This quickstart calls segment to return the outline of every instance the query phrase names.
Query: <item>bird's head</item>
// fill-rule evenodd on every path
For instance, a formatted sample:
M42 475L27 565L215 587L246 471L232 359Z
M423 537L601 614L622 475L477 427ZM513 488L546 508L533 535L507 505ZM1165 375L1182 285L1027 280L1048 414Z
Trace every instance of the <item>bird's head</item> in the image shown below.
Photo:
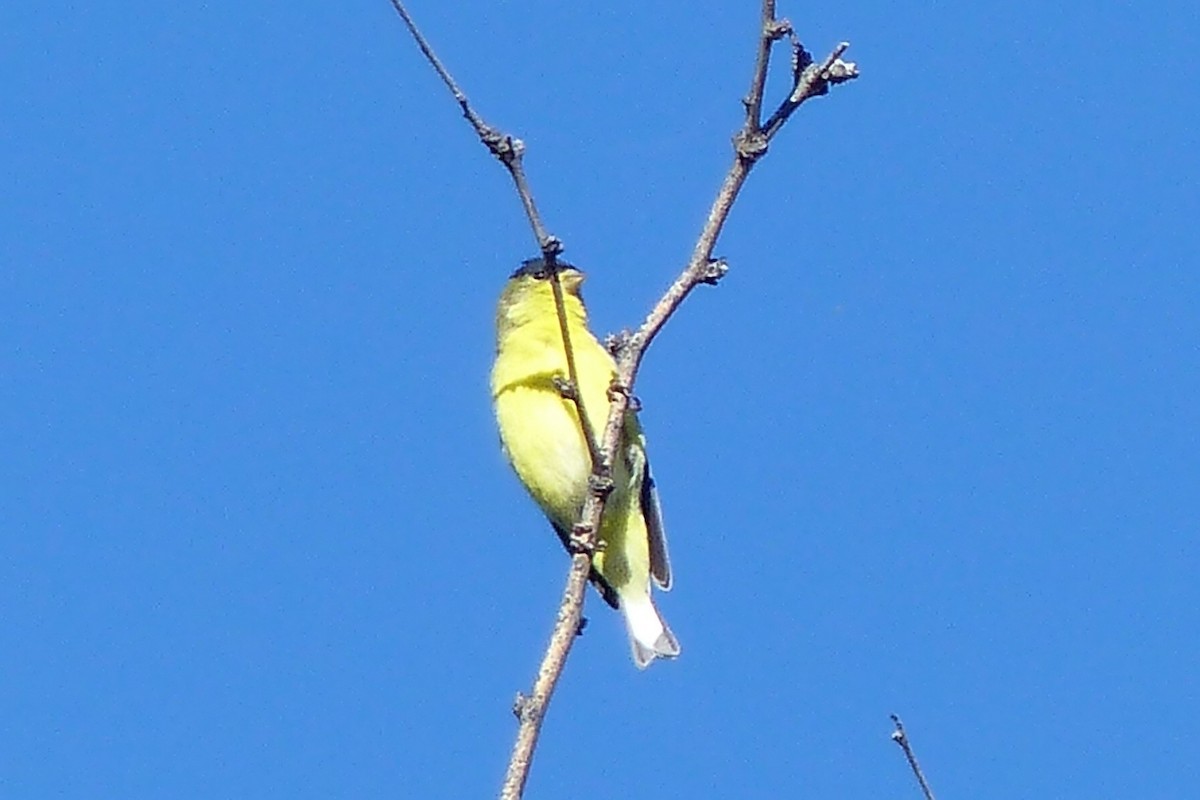
M556 315L550 269L541 258L526 260L510 277L501 295L498 310L498 322L500 326L517 325L548 313L552 318ZM570 264L558 261L556 268L569 313L573 315L584 315L581 287L585 277L582 272Z

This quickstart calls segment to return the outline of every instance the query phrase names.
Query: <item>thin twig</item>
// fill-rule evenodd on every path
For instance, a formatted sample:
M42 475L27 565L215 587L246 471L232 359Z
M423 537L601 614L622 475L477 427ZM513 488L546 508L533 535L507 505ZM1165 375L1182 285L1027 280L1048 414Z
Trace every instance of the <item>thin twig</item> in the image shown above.
M703 283L714 283L722 277L727 268L723 261L713 261L713 250L734 203L752 168L766 152L768 143L804 100L826 93L831 79L821 77L838 64L844 81L857 76L856 65L841 61L840 57L850 45L842 42L814 72L812 66L797 76L796 85L766 126L756 130L750 127L750 113L745 127L734 137L735 157L718 191L686 267L655 306L637 332L625 339L619 353L619 385L626 391L630 390L643 354L654 337L692 289ZM774 6L773 0L763 0L764 21L760 42L773 42L791 28L769 16ZM752 87L762 86L766 78L758 74L767 68L767 60L760 58L756 63ZM601 450L610 442L606 435L601 440Z
M401 0L390 0L391 4L400 16L422 52L451 94L481 141L495 157L503 163L513 180L524 209L532 227L540 250L549 268L555 268L555 259L562 251L562 242L547 231L538 212L524 172L522 162L525 146L521 140L503 132L488 123L472 108L469 99L437 56L417 26Z
M918 782L926 800L934 800L934 795L920 767L907 736L904 726L898 715L892 713L890 716L896 728L891 735L892 740L896 742L902 748L910 767Z
M483 121L474 115L470 108L465 94L461 91L452 77L438 58L418 28L405 7L399 0L392 0L392 5L400 16L426 58L462 108L466 117L471 121L477 132L482 132L487 126Z
M575 406L592 465L591 498L598 502L596 523L576 525L569 543L573 549L572 562L551 639L529 696L519 696L514 708L519 721L518 731L501 792L504 800L517 800L522 796L545 713L582 620L582 609L599 527L598 520L607 494L603 476L610 474L610 459L600 450L592 423L584 405L572 346L557 259L563 248L561 241L547 231L539 213L523 167L524 143L488 124L472 107L468 98L436 55L400 0L390 0L424 55L453 96L482 143L505 167L511 177L534 234L551 282L568 371L568 395Z
M572 556L572 563L551 638L529 696L519 696L513 708L519 722L518 731L500 794L501 800L518 800L522 797L545 714L554 690L579 629L583 602L592 558L586 553L578 553Z
M569 391L568 396L575 404L584 439L589 452L590 464L593 470L601 460L596 435L591 420L585 412L574 352L570 335L565 302L559 270L555 265L550 267L550 279L568 371Z
M743 103L746 109L746 129L757 130L761 124L761 109L772 46L775 39L770 33L776 24L775 15L775 0L764 0L762 9L760 34L757 51L755 68L752 77L750 89Z
M400 0L390 0L422 51L453 96L484 145L501 161L511 175L551 277L568 370L571 393L593 464L588 495L572 537L572 561L551 640L542 661L530 696L519 696L514 708L519 720L519 728L501 793L502 800L518 800L522 796L547 707L580 626L585 593L602 512L611 486L612 459L619 442L637 371L651 341L691 290L701 283L716 283L727 271L726 262L712 258L713 248L741 188L754 164L765 154L769 141L805 99L828 92L828 86L858 76L853 65L839 60L848 45L842 44L822 65L820 72L795 71L793 90L763 127L760 122L771 46L785 35L796 39L789 23L775 18L775 0L763 0L757 56L749 92L744 101L747 121L734 139L735 159L717 194L687 265L635 332L623 339L616 350L618 373L609 392L610 408L602 436L597 440L582 403L558 272L557 256L562 252L562 242L545 230L522 166L524 143L489 126L471 107L468 99L433 52Z
M591 421L584 409L567 321L557 259L563 248L561 241L547 230L536 205L523 165L525 146L521 140L503 132L489 124L473 109L467 96L438 57L417 26L401 0L389 0L402 19L421 51L452 95L484 146L503 164L511 177L535 237L551 281L564 347L568 370L568 393L575 404L593 466L599 461L597 442Z
M852 62L841 61L841 57L850 46L848 42L841 42L820 65L809 65L797 75L792 91L787 99L783 101L763 127L763 134L768 142L772 139L791 115L807 99L828 93L829 87L858 77L857 65Z

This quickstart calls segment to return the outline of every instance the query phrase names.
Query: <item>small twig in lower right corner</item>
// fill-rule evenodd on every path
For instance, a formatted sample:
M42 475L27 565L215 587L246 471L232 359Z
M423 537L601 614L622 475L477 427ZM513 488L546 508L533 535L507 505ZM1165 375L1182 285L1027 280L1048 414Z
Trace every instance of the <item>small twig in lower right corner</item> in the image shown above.
M898 715L892 713L890 716L896 728L890 736L902 749L911 769L917 779L926 800L934 800L934 795L920 767L907 736L904 726Z

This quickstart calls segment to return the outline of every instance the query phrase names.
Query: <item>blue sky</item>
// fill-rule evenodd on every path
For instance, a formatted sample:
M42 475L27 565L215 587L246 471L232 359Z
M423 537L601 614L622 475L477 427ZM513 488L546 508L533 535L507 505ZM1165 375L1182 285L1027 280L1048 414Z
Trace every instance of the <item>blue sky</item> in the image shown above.
M596 601L550 713L527 796L918 797L887 720L901 714L940 797L1182 797L1200 780L1193 726L1200 709L1200 548L1198 532L1200 329L1197 18L1192 4L867 3L780 5L818 58L846 38L864 77L803 108L756 170L717 249L732 267L721 287L696 292L649 352L638 388L671 539L677 587L659 603L683 644L683 657L640 674L630 664L619 618ZM487 398L494 301L508 272L534 248L506 175L475 142L387 4L133 4L118 8L8 4L0 12L0 407L0 779L4 797L483 797L498 789L514 730L510 702L530 682L553 620L568 562L501 458ZM486 118L527 140L529 171L548 224L590 276L585 292L600 333L636 324L684 263L727 162L753 55L755 2L572 4L535 1L460 5L414 2L411 9Z

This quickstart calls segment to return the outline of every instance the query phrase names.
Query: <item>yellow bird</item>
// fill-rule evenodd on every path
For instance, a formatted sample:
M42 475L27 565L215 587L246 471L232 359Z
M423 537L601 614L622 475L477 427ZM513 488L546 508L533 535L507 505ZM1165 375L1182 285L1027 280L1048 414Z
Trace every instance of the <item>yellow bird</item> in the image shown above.
M527 261L513 274L502 292L497 311L497 353L491 376L491 392L504 450L519 478L542 509L565 546L587 496L591 462L574 402L564 396L561 388L569 373L548 270L541 259ZM645 439L635 413L628 410L613 470L614 491L607 497L590 578L606 602L623 613L636 665L642 669L657 657L675 657L681 652L677 640L655 607L651 595L651 581L665 591L671 587L671 574L661 513L645 450ZM602 435L609 409L608 389L617 373L615 360L590 331L580 289L585 275L561 261L558 266L582 403L597 437Z

